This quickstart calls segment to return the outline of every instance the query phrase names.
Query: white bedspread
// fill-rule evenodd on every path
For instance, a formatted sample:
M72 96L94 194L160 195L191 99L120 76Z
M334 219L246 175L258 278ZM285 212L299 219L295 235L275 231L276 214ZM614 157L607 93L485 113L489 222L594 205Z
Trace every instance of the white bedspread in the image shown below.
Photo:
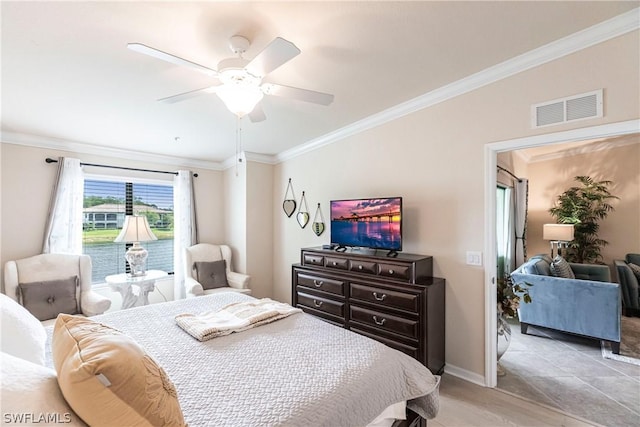
M327 323L304 313L294 315L260 327L202 342L185 333L176 325L174 317L182 312L201 313L219 309L229 303L252 300L250 296L238 293L218 293L213 295L129 309L92 318L114 327L131 336L164 368L176 387L185 418L190 426L328 426L365 426L390 405L407 399L407 406L427 418L433 418L437 414L439 377L432 375L428 369L412 358L375 341Z

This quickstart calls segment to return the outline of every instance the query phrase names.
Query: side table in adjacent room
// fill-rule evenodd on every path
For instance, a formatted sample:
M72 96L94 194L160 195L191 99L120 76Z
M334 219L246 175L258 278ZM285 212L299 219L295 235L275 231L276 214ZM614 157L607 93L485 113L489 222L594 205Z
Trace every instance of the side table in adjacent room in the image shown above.
M122 298L122 309L149 304L148 294L155 289L155 282L159 279L168 276L168 273L160 270L149 270L142 276L135 276L133 277L126 273L111 275L104 279L111 289L121 294Z

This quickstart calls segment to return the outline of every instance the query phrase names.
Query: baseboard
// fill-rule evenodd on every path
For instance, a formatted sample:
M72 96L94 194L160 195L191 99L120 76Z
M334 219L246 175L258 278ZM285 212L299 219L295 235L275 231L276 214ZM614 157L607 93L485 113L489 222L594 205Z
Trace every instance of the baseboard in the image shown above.
M485 381L485 377L481 375L447 363L445 366L444 372L448 374L452 375L469 382L485 387L486 385Z

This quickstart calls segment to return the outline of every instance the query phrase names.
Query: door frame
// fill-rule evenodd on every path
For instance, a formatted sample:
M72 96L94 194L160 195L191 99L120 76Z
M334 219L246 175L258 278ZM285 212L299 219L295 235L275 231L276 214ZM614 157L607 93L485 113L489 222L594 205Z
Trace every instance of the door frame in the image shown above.
M496 263L497 257L495 245L496 227L496 194L495 190L497 183L497 154L501 152L553 144L605 138L636 133L640 133L640 119L632 120L526 137L495 142L486 144L484 149L485 177L484 205L485 219L485 285L485 369L484 383L488 387L497 387L497 351L496 322L497 308L496 299L497 295L496 280Z

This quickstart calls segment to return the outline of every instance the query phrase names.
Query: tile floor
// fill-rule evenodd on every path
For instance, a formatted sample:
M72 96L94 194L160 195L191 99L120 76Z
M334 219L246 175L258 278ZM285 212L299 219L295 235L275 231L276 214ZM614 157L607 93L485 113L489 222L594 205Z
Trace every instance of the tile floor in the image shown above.
M511 345L498 364L506 374L498 377L498 388L600 424L613 427L640 426L640 366L603 358L599 341L573 336L542 328L529 327L527 335L521 335L518 320L510 319L512 334Z

